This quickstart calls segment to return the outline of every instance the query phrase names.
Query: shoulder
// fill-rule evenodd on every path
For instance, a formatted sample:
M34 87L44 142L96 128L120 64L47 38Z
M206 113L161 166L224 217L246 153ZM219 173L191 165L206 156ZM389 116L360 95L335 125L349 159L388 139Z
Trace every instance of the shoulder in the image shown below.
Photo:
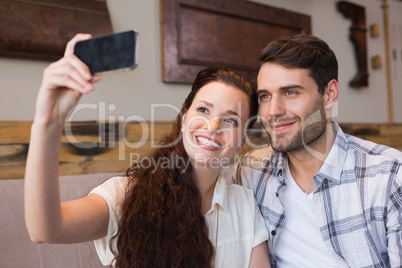
M114 177L110 178L95 188L89 193L92 194L97 194L103 197L108 203L112 202L114 203L116 202L121 203L124 198L128 184L129 180L129 178L125 176L116 176L118 177Z
M103 183L97 187L98 189L98 187L102 189L114 189L112 188L121 189L119 190L124 189L127 187L129 181L129 177L123 176L118 176L107 179L104 183Z
M388 188L383 189L389 191L390 185L395 185L390 188L400 188L402 184L402 152L396 149L369 141L350 135L345 135L347 139L347 156L345 166L347 166L355 171L356 178L378 178L378 180L370 180L371 184L375 181L378 188L381 185L388 185Z
M254 149L245 154L237 163L236 168L247 169L261 170L265 168L268 164L272 163L272 161L277 153L273 150L271 146L266 145L262 147Z
M345 134L347 141L348 147L347 149L349 154L353 154L355 157L369 159L371 164L386 162L391 162L399 166L402 164L402 152L394 148L384 145L379 144L350 135Z
M348 149L351 150L355 151L359 153L371 155L376 156L384 156L394 158L399 161L401 161L402 159L402 152L394 148L384 145L375 143L371 141L365 140L352 135L346 134L345 135L346 139L347 137L348 145Z
M256 148L253 149L246 153L243 158L264 158L264 159L272 157L275 152L270 145L266 145Z
M254 149L249 152L242 157L237 163L234 170L233 175L233 181L237 183L245 186L248 188L254 188L253 186L256 182L259 177L264 174L268 174L268 178L274 171L277 163L281 153L274 151L271 146L265 146L260 148Z
M228 184L227 186L226 184L228 196L232 196L236 198L236 197L249 198L251 197L254 198L254 194L253 191L243 186L236 184Z
M236 206L237 210L240 207L246 208L247 210L254 207L256 202L255 199L254 193L252 190L240 185L236 184L229 184L231 185L227 185L227 195L228 205L231 206ZM244 212L240 212L240 214L242 213Z

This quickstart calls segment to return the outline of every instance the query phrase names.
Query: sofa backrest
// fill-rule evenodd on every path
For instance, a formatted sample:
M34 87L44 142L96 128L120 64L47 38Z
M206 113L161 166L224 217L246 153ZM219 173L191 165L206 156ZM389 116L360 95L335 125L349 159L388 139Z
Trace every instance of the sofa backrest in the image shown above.
M24 182L23 178L14 180L0 180L0 267L5 268L76 268L104 267L100 262L96 253L93 242L73 244L36 244L31 242L25 223L24 214L24 198L23 200ZM116 174L106 173L95 174L60 177L61 197L62 201L66 201L82 197L88 194L90 190Z

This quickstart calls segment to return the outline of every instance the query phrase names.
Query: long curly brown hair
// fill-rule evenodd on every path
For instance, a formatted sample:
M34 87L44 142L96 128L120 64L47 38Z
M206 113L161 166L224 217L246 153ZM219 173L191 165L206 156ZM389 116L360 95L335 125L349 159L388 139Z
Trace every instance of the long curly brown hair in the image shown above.
M237 74L227 68L208 68L199 72L175 122L172 132L165 138L160 147L153 152L150 157L149 165L135 165L128 169L127 174L130 178L124 203L122 207L122 216L117 234L112 241L117 238L117 252L115 252L115 265L120 268L145 267L211 267L214 254L214 248L208 237L208 228L201 212L201 197L192 174L192 168L187 154L183 146L181 129L182 123L182 116L187 112L200 88L211 82L218 81L239 89L249 96L250 118L247 129L252 128L258 111L258 101L256 93L249 83ZM163 168L155 166L158 160L169 160L172 165Z

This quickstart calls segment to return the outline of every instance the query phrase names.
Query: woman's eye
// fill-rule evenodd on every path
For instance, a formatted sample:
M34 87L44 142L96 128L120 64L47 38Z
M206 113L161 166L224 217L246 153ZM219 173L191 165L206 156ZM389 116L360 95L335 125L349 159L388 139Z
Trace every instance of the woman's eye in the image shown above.
M204 107L200 107L196 109L198 110L197 111L201 113L208 113L208 109Z
M228 123L234 126L238 126L238 123L235 119L231 118L227 118L223 120L225 121L224 122Z

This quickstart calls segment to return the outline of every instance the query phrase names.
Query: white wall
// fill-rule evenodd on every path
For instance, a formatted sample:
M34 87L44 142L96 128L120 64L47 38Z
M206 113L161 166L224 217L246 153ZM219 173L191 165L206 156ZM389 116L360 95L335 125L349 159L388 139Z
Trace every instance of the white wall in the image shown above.
M96 91L83 97L80 102L82 104L91 103L99 106L105 104L106 113L102 113L101 109L95 110L89 108L77 111L73 119L82 120L98 120L100 112L104 118L123 116L125 119L136 114L146 119L152 119L151 104L165 103L180 107L190 89L190 85L170 84L161 83L161 45L159 18L159 1L153 0L142 1L138 0L108 0L108 5L114 32L119 32L135 28L140 34L140 42L139 65L134 71L103 76L103 80L96 85ZM0 57L0 120L33 120L36 94L41 82L43 70L50 62L19 60ZM177 114L175 110L168 108L158 108L154 117L158 120L173 120ZM111 112L108 108L111 103L117 108Z
M393 6L390 10L390 32L391 60L391 64L392 74L391 74L393 93L392 92L393 101L393 111L395 122L402 122L402 15L401 17L402 9L402 1L400 2L393 1ZM393 50L395 50L396 56L394 59L393 55Z
M118 32L136 28L140 34L140 45L139 66L135 71L104 76L102 81L96 86L96 91L82 98L81 104L91 103L100 106L105 104L106 112L87 108L79 111L74 115L74 120L95 120L121 116L126 119L134 115L138 115L145 119L164 120L173 120L177 113L171 108L165 108L151 109L151 104L169 104L179 107L189 91L190 85L170 84L162 83L161 78L160 17L159 0L140 1L136 0L107 0L114 31ZM380 0L348 0L366 7L366 25L379 24L380 34L379 38L372 38L368 35L369 87L357 90L351 88L347 85L357 71L352 45L348 39L350 20L345 19L336 9L335 5L338 0L251 0L256 2L287 9L310 15L312 19L312 33L327 41L337 55L340 68L339 80L341 89L341 93L338 104L338 115L335 120L341 122L387 122L387 111L385 69L385 64L380 70L372 70L370 63L371 56L380 55L385 63L383 20ZM33 120L33 115L37 90L40 84L43 69L50 63L46 62L11 59L0 57L0 79L1 83L0 98L0 120ZM390 0L393 21L397 34L395 43L399 46L398 60L393 63L394 71L393 79L394 85L394 116L395 122L402 122L402 107L399 103L402 98L401 80L402 60L402 22L398 15L402 13L402 2Z

